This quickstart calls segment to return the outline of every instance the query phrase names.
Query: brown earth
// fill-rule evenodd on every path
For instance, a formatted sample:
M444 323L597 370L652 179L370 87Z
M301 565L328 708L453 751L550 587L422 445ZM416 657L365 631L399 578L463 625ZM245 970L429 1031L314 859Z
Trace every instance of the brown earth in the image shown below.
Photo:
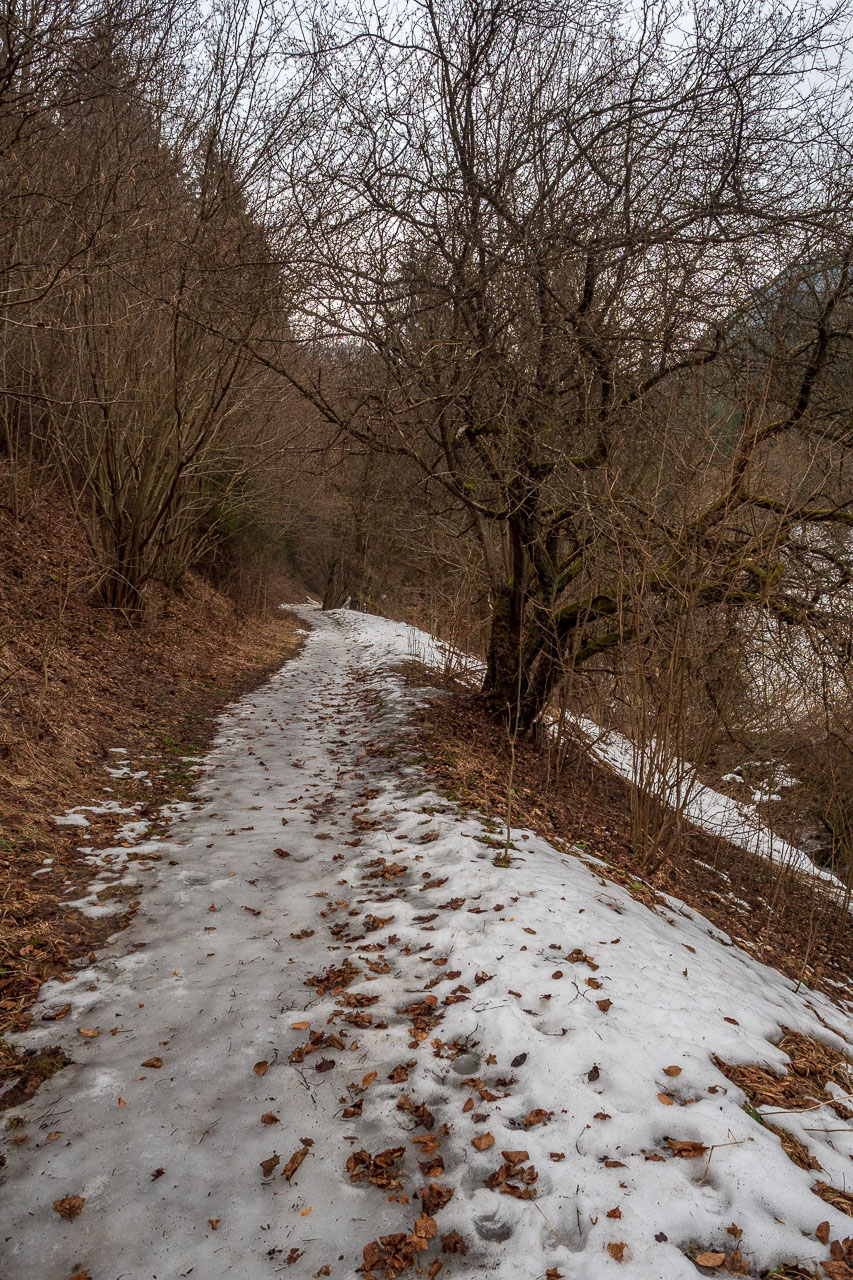
M137 903L129 899L124 913L93 921L66 906L93 877L77 846L105 847L126 815L91 815L86 829L56 825L52 817L74 806L116 800L123 805L139 804L138 816L156 820L161 804L187 794L194 777L186 758L203 750L213 735L216 716L224 704L261 683L300 647L299 621L283 609L244 612L198 576L190 576L180 595L153 594L144 620L133 627L97 603L95 570L81 529L56 491L44 486L28 495L24 517L18 520L0 508L0 1078L21 1074L21 1058L1 1039L4 1032L24 1026L43 980L63 975L74 958L86 954L133 917ZM31 1060L20 1087L30 1091L60 1064L49 1052ZM124 748L121 763L148 777L113 779L104 770L119 758L110 748ZM277 582L278 600L305 599L301 583Z

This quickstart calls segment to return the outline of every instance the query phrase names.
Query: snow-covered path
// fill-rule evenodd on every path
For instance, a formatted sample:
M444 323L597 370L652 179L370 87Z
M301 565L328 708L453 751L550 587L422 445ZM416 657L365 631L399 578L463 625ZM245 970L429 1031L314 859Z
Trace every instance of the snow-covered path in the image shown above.
M387 669L409 650L408 629L357 614L319 615L301 656L227 714L200 781L198 803L179 812L133 925L70 982L47 987L26 1045L62 1044L75 1060L14 1113L20 1127L4 1131L5 1181L0 1191L1 1280L154 1280L333 1276L407 1275L499 1276L506 1280L697 1277L689 1252L737 1250L756 1270L782 1260L827 1258L814 1229L828 1219L832 1238L848 1235L850 1220L811 1193L816 1176L841 1189L853 1185L853 1135L825 1109L785 1120L823 1166L816 1175L789 1163L776 1137L742 1110L743 1097L710 1060L785 1062L772 1043L783 1024L839 1044L853 1042L853 1025L836 1008L753 961L687 908L654 914L597 873L594 859L568 858L528 832L515 832L513 867L498 867L488 825L426 789L423 777L389 748L412 696ZM69 1003L72 1010L58 1023L37 1017Z

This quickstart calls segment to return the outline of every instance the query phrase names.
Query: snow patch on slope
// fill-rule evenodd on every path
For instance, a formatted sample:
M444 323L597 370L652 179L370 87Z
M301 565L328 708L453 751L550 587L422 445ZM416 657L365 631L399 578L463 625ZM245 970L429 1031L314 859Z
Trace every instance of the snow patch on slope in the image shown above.
M39 1013L72 1006L61 1022L36 1022L22 1043L35 1048L59 1043L75 1060L16 1112L29 1142L8 1146L0 1272L6 1280L60 1280L85 1267L95 1276L226 1277L260 1280L279 1275L354 1277L368 1242L411 1229L426 1178L417 1164L432 1139L445 1168L432 1179L453 1194L435 1214L438 1237L458 1230L469 1253L442 1255L447 1277L486 1274L538 1280L552 1267L575 1280L627 1275L633 1280L696 1280L691 1249L734 1246L725 1228L738 1224L743 1252L758 1269L786 1260L825 1258L812 1233L827 1218L833 1237L847 1234L850 1220L810 1193L816 1176L844 1187L853 1159L852 1135L814 1116L775 1116L800 1137L824 1170L815 1176L791 1164L775 1136L743 1110L744 1098L711 1061L785 1063L774 1043L783 1024L843 1047L853 1042L852 1021L828 1002L754 961L704 918L673 898L655 913L603 878L594 860L568 856L526 830L512 830L513 865L494 866L494 825L449 804L399 752L402 721L415 699L390 669L408 654L410 630L372 617L308 613L316 627L298 659L224 715L193 804L177 806L134 924L69 982L45 984ZM402 1196L347 1176L348 1157L398 1147ZM487 1185L507 1152L525 1151L533 1199L517 1199ZM316 979L347 961L358 970L344 990ZM65 1222L52 1205L69 1194L86 1199L79 1217ZM280 1175L288 1157L307 1146L307 1155L290 1182ZM693 1158L678 1157L668 1139L706 1148ZM311 1051L311 1033L338 1039ZM607 1245L624 1245L618 1263Z
M750 853L841 888L842 884L834 875L818 867L805 853L774 833L760 818L754 808L700 783L689 766L682 763L673 767L671 779L661 779L649 789L658 797L679 808L690 823L739 847ZM642 766L636 749L630 740L614 731L604 732L590 720L581 720L579 726L594 755L621 776L633 782L642 776ZM753 802L781 798L756 791Z

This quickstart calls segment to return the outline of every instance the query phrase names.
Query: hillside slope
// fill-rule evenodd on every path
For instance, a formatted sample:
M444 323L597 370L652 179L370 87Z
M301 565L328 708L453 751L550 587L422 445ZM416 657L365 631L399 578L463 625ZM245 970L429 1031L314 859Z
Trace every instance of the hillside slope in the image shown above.
M19 1024L44 977L58 974L72 957L85 953L103 937L102 925L62 906L92 874L78 850L79 832L56 824L52 817L70 805L108 799L154 816L165 797L183 794L191 780L181 757L202 748L212 733L213 717L224 703L267 676L298 646L298 622L280 610L239 614L231 601L197 576L189 579L181 596L155 595L146 618L133 628L98 604L94 566L78 523L56 491L46 486L31 492L22 520L0 508L0 943L0 1031ZM107 810L91 817L89 837L104 842L118 828L121 818ZM108 775L117 747L125 753L122 776ZM280 599L305 597L296 582L285 584ZM0 1080L5 1054L0 1040Z
M406 718L420 699L392 670L411 651L407 627L343 612L311 616L314 629L300 657L225 714L193 801L176 807L171 835L100 852L100 876L147 884L136 921L71 981L47 986L29 1046L59 1045L74 1061L11 1115L0 1271L11 1280L154 1275L379 1277L495 1274L527 1280L628 1275L637 1280L692 1280L697 1274L784 1275L845 1277L849 1163L852 1019L827 1000L755 961L700 914L673 900L650 909L612 881L594 856L558 850L528 830L513 830L507 867L499 828L434 791L407 751Z

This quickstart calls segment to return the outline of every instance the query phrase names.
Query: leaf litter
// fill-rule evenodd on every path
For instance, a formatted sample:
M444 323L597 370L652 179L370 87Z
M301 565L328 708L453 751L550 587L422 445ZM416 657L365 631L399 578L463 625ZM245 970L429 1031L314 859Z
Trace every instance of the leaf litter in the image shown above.
M831 1279L853 1275L848 1165L853 1149L845 1128L851 1019L823 998L760 966L699 915L680 905L638 902L618 884L602 895L595 867L527 832L512 831L513 866L494 866L489 821L461 811L409 767L397 774L403 715L419 699L391 670L413 643L435 655L434 641L397 624L345 612L330 618L309 610L314 630L300 658L227 712L193 800L176 807L137 922L91 967L43 991L43 1012L24 1042L35 1049L55 1041L83 1060L56 1075L17 1113L29 1132L40 1132L34 1116L63 1113L48 1142L8 1143L5 1238L0 1244L0 1273L14 1280L41 1274L82 1211L86 1232L75 1256L79 1276L104 1271L225 1274L232 1263L246 1280L268 1280L270 1254L300 1275L431 1276L497 1269L520 1280L597 1280L610 1269L638 1280L694 1280L698 1267L746 1276L804 1256ZM785 1128L818 1169L791 1160L775 1130ZM209 952L210 905L216 906L216 955ZM150 1055L165 1040L169 1056Z

